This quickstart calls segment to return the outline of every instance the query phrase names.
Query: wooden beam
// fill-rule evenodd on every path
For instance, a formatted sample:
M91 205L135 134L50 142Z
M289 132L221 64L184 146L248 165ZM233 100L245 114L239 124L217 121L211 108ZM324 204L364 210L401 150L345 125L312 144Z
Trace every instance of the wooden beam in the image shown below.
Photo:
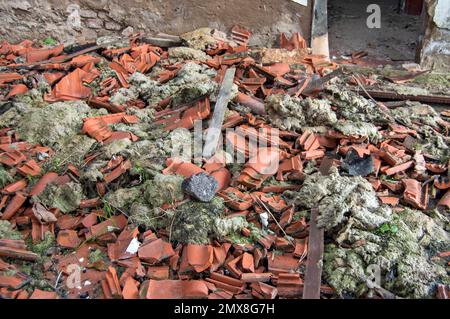
M324 55L329 60L329 49L328 34L327 11L327 0L314 0L313 9L312 23L311 32L311 46L313 54Z
M307 261L303 293L303 299L320 299L320 293L323 257L324 245L324 232L323 228L319 229L317 226L318 208L314 207L311 211L309 234L309 239Z
M230 95L234 79L236 68L228 68L223 79L219 93L217 101L215 104L214 111L207 133L206 139L203 151L203 157L207 159L213 156L216 150L219 139L221 134L221 130L224 119L225 112L229 101L231 96Z

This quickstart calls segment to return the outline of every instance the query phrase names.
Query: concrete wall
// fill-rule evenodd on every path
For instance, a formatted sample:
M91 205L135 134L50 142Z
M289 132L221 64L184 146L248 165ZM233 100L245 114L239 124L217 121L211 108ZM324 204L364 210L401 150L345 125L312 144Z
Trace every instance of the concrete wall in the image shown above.
M419 55L419 59L422 66L426 68L432 68L437 71L450 72L450 0L426 0L426 9L424 13L425 17L425 30Z
M89 41L99 36L118 33L143 32L150 35L159 32L163 32L176 35L200 27L208 26L227 32L233 25L238 24L251 30L254 35L252 39L253 44L266 45L273 43L279 32L300 32L305 38L309 38L311 19L311 0L308 1L309 8L290 0L133 0L15 0L1 0L0 5L0 40L15 42L25 39L43 39L49 36L57 40L67 43Z

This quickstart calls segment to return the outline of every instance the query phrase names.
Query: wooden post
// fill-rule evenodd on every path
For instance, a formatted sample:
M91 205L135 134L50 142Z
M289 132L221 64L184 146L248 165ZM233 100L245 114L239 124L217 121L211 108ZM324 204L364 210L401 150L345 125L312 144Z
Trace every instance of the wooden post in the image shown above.
M329 49L328 34L327 11L327 0L314 0L313 9L312 23L311 34L311 46L313 54L324 55L329 60Z
M228 69L225 74L219 93L217 101L214 108L214 112L208 129L205 143L203 151L203 157L207 159L213 156L215 153L220 136L226 108L230 99L230 93L233 83L236 69L234 67Z

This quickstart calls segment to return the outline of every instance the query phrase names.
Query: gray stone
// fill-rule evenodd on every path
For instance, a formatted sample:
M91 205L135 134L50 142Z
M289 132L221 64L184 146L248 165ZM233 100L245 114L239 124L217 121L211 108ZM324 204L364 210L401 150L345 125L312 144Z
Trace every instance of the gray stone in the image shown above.
M100 19L87 19L85 23L88 28L97 29L99 29L103 28L103 21Z
M80 16L83 18L95 18L97 17L97 13L95 11L91 10L85 10L81 9L80 12Z
M106 22L105 24L105 28L108 30L113 30L117 31L122 29L122 26L120 24L113 22Z
M215 194L218 184L217 180L213 177L207 174L202 172L192 176L184 180L182 184L182 188L184 192L202 202L210 202L213 198Z

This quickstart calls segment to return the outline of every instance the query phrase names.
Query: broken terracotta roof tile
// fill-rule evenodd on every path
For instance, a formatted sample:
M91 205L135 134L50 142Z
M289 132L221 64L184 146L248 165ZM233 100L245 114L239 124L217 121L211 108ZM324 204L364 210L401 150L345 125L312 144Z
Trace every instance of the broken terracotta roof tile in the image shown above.
M226 290L233 294L237 294L241 292L245 289L245 285L246 286L244 282L240 280L214 272L212 272L210 277L205 279L207 281L212 283L216 285L216 287Z
M33 160L29 160L22 165L17 167L17 171L23 175L26 176L30 176L34 177L39 175L41 171L41 169L39 165Z
M204 281L200 280L189 280L185 281L177 280L151 280L150 279L146 297L148 299L194 299L207 298L208 294L208 289Z
M17 84L12 86L10 91L9 92L6 96L5 99L8 99L14 96L24 94L29 90L27 86L23 84Z
M45 100L53 102L58 101L63 101L83 99L88 98L92 94L91 89L83 84L84 80L92 76L91 74L82 69L78 68L73 71L67 75L62 78L55 86L50 94L45 95Z
M448 190L445 194L439 201L437 205L440 206L447 206L447 208L450 208L450 190Z
M130 277L125 281L122 292L123 298L124 299L139 299L139 294L138 285L137 281L136 281Z
M279 43L280 41L280 47L291 51L295 49L303 49L307 47L306 42L301 35L297 32L296 32L292 34L290 39L289 40L283 32L281 33L280 34L280 38Z
M253 205L253 200L251 196L249 194L241 192L238 188L228 187L228 188L217 194L224 199L226 205L236 210L241 211L245 210L249 208Z
M387 204L393 206L397 206L400 200L400 198L391 196L381 196L379 197L380 201L384 204Z
M160 280L164 280L169 278L169 266L151 266L147 268L147 276L149 279Z
M255 298L262 299L275 299L278 294L278 292L277 288L262 282L255 282L251 284L252 290L252 294Z
M50 59L51 57L55 57L59 55L63 52L64 47L65 46L61 44L53 48L46 48L38 49L30 48L30 49L26 51L25 55L27 63L33 63L42 61Z
M414 161L409 161L402 164L389 168L388 168L385 170L384 171L385 174L389 176L397 173L400 172L404 171L408 169L414 165ZM382 170L383 172L383 169Z
M110 266L109 268L108 266L108 270L106 273L105 279L103 280L101 284L103 291L104 295L107 299L116 298L121 298L122 296L122 291L117 274L117 272L115 268Z
M4 164L11 167L16 165L26 160L26 156L19 151L15 150L14 150L0 154L0 163Z
M428 197L428 185L427 183L423 189L420 182L416 180L412 179L402 179L402 182L405 187L405 190L403 195L404 201L416 208L422 209L423 210L427 208L429 198Z
M77 247L81 244L81 240L78 236L76 231L72 230L62 230L58 233L57 240L57 244L65 248L71 248L73 249Z
M20 191L26 188L28 183L27 182L25 179L22 179L5 186L2 190L2 193L12 194L18 191Z
M169 258L175 254L175 252L172 247L171 244L166 242L161 239L157 239L149 243L141 245L138 251L138 255L140 259L151 264L155 264L160 262L168 258Z
M166 175L169 174L174 174L181 175L187 178L202 172L204 172L204 170L194 164L189 162L185 162L175 159L170 158L166 160L166 162L167 168L162 171L162 173Z
M3 212L1 219L5 220L9 220L10 219L15 215L25 202L27 200L27 196L24 193L20 192L16 192L15 194L10 201Z
M109 183L113 181L119 177L127 171L132 167L131 161L127 160L121 163L113 170L104 177L104 181L107 183Z
M213 252L213 248L209 245L205 245L187 244L184 249L186 250L187 261L192 268L197 272L201 272L207 269L212 265L214 257Z
M35 289L29 299L58 299L57 293L56 292L40 290L41 289Z
M286 253L282 255L277 255L270 252L267 257L268 263L268 270L273 273L275 274L294 271L299 267L299 264L298 259L294 258L292 254L288 253Z

